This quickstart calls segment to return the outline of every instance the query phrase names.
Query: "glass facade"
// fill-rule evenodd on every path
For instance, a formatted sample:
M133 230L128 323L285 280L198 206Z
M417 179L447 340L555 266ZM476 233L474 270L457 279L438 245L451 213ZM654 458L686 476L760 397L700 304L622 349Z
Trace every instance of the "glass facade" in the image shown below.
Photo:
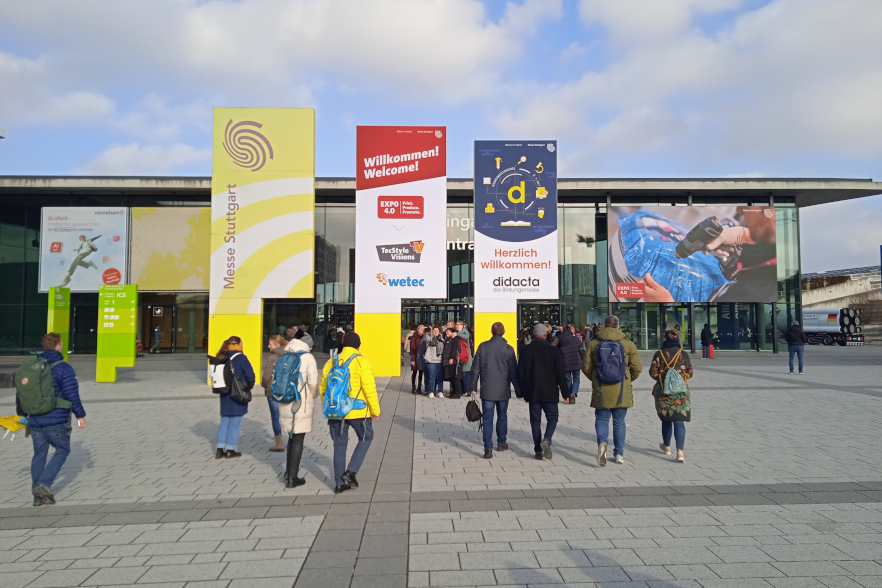
M537 321L578 325L600 323L611 310L620 317L623 329L640 349L657 349L666 329L679 327L685 344L693 337L689 305L628 303L608 304L606 202L563 195L559 211L559 298L555 300L522 301L518 306L519 324L530 325ZM306 326L315 341L316 348L326 351L337 344L337 328L354 323L355 209L353 198L343 196L317 201L315 216L316 230L315 263L316 287L314 300L268 299L263 306L265 339L295 324ZM6 207L0 227L0 354L23 354L39 350L46 323L47 295L37 293L40 209L44 205L181 205L154 197L93 197L34 199L34 206ZM791 198L789 202L776 199L778 280L777 329L772 304L696 304L691 308L697 333L706 322L718 338L720 349L771 349L776 331L780 337L789 321L800 316L799 245L798 212ZM447 210L447 298L436 300L403 300L400 326L405 329L415 322L442 322L461 318L472 323L474 300L474 209L468 197L451 197ZM206 353L208 293L189 292L185 293L143 293L139 300L139 336L145 351ZM96 348L97 294L73 294L72 300L70 349L75 353L94 353ZM629 197L627 202L642 205L686 205L685 198L676 201ZM158 325L163 334L157 345L152 333ZM711 203L735 203L733 199L714 199ZM737 204L763 204L767 202L741 202ZM695 198L694 206L707 204Z

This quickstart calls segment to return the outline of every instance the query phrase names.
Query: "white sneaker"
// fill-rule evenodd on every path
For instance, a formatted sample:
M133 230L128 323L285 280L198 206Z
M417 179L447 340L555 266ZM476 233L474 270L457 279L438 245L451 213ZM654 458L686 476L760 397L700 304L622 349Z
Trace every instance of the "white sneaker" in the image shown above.
M617 455L615 458L615 463L618 464L624 464L624 459L622 455Z
M429 393L428 398L433 399L434 397L434 393Z

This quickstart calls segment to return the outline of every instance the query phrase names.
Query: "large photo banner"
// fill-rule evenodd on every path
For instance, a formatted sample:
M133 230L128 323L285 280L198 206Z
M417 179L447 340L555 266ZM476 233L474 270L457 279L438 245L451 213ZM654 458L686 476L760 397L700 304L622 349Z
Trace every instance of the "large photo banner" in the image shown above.
M126 208L116 207L111 208L73 207L58 208L48 207L42 209L39 292L48 292L50 287L64 287L73 292L97 292L100 286L125 284L127 273L126 260L128 212Z
M766 206L716 206L712 207L611 207L608 214L609 296L611 302L773 302L777 300L777 273L775 207Z
M314 230L315 172L314 164L315 112L311 109L214 108L214 117L209 296L209 346L213 352L231 335L242 336L246 352L258 368L263 347L262 336L263 298L314 298Z
M515 307L517 299L557 299L558 295L557 141L475 141L475 302L491 299L503 299L511 302L507 306Z
M356 159L356 233L355 302L356 328L366 349L373 352L372 361L377 372L377 361L383 362L379 369L380 375L398 375L399 368L401 299L442 298L447 297L446 248L446 127L358 126L357 131Z
M137 284L140 291L208 291L211 230L211 209L202 207L140 207L131 209L130 283Z

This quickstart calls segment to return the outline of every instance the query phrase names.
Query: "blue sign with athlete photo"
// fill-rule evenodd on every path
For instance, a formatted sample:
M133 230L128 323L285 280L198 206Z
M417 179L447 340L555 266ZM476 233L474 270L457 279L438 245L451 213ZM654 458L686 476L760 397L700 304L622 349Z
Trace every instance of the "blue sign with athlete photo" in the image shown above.
M533 299L554 298L558 297L557 188L557 141L475 141L475 299Z
M557 141L475 141L475 231L499 241L520 242L536 240L557 230Z

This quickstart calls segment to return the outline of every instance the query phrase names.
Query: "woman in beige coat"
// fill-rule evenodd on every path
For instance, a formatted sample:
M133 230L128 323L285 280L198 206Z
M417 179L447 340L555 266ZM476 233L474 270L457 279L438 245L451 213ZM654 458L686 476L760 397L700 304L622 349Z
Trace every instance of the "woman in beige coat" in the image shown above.
M300 392L302 400L289 403L279 403L280 421L283 435L289 438L287 449L287 469L285 475L286 488L292 488L305 484L305 478L297 478L303 450L306 433L311 433L315 399L318 394L319 376L315 359L309 351L309 346L301 340L295 338L285 346L284 351L297 353L302 352L301 358L300 371L304 384L303 388Z

